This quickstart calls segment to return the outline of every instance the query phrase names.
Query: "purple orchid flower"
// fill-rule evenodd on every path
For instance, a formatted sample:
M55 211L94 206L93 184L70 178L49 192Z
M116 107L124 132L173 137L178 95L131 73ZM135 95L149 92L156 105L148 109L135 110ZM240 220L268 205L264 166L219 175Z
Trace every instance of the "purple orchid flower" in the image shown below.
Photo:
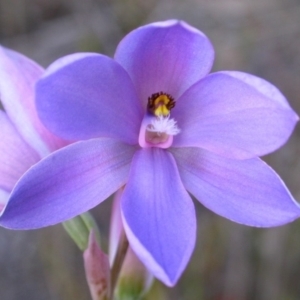
M70 55L57 61L51 65L37 85L36 102L38 114L48 129L65 139L80 141L57 151L32 167L16 185L0 220L2 226L15 229L33 229L55 224L71 218L94 207L125 185L121 201L123 225L131 247L138 257L153 274L167 285L174 285L188 262L195 244L196 230L195 210L189 192L205 206L220 215L233 221L251 226L266 227L278 226L292 221L300 216L299 206L277 174L258 157L273 151L285 143L293 130L298 118L284 97L274 86L260 78L240 72L219 72L208 75L213 63L214 51L210 41L203 33L183 22L171 20L152 24L138 28L126 36L118 46L114 60L101 54L86 53Z
M0 211L3 209L16 182L29 168L43 157L66 144L66 143L49 132L40 121L37 115L34 102L34 89L36 81L41 78L44 71L39 65L22 55L6 48L0 47L0 99L5 111L0 110L0 191Z

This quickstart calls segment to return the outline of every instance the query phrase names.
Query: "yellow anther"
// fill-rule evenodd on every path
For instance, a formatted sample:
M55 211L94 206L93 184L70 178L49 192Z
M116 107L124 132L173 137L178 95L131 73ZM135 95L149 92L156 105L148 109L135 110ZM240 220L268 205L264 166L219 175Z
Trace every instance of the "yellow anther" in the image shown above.
M159 116L168 116L170 112L170 111L166 106L165 104L159 104L159 106L154 110L154 114L158 117Z
M160 93L156 93L152 95L152 96L148 98L148 111L152 113L157 117L162 116L166 117L170 114L170 110L175 106L175 102L173 98L169 95L165 93L161 92Z

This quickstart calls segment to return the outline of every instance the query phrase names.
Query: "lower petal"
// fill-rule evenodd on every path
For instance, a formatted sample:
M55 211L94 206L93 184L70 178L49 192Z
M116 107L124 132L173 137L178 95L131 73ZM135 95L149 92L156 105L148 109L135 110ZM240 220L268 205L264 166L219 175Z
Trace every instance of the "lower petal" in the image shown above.
M299 205L293 198L283 182L280 178L268 165L258 158L243 160L237 160L227 159L198 148L180 148L171 150L177 162L180 174L183 182L188 191L192 193L203 205L218 214L233 221L250 226L265 227L271 227L285 224L294 220L300 216L300 209Z
M111 139L96 139L73 144L55 152L35 165L22 177L13 190L8 203L0 219L0 225L13 229L31 229L43 227L55 224L64 221L89 210L104 200L119 188L125 184L128 176L130 163L135 150L135 148Z
M185 268L189 260L195 244L196 222L195 213L193 203L185 189L180 179L174 159L171 154L161 149L151 148L141 150L134 156L128 182L121 200L121 206L123 219L123 223L130 245L136 254L143 263L155 276L166 284L170 286L174 285Z

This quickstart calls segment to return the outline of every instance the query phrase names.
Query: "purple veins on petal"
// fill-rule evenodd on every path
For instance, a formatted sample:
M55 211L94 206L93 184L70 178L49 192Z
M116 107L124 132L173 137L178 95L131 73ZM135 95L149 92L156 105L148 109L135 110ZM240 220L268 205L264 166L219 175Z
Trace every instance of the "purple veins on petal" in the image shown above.
M172 95L176 99L188 88L193 84L208 74L212 66L214 58L214 50L208 38L201 32L182 21L174 20L170 21L153 23L139 28L131 32L119 43L115 55L115 60L123 66L130 76L137 91L140 100L145 108L148 97L155 93L162 91Z
M253 75L242 72L236 71L222 71L218 73L221 73L226 74L233 77L238 79L251 86L261 93L265 96L283 106L283 107L290 108L290 106L287 100L281 92L275 86L263 79Z
M117 141L103 138L104 139L93 139L88 141L78 142L57 151L51 154L30 169L15 186L5 210L0 220L0 225L13 229L33 229L47 226L62 222L89 210L104 200L126 183L129 171L129 167L135 148Z
M275 150L284 144L291 134L299 118L292 109L286 105L282 105L280 101L275 101L245 82L227 74L221 72L211 74L191 87L179 98L173 112L173 118L177 121L182 133L174 137L173 147L200 147L220 155L231 158L242 159L254 157L267 154Z
M175 284L188 263L195 244L196 222L194 207L192 200L182 185L174 159L171 154L161 149L153 148L150 148L137 151L133 159L128 181L121 200L121 207L124 227L131 247L138 257L153 274L167 285L171 286Z
M142 117L142 109L131 81L125 70L115 61L103 55L90 53L80 55L76 54L65 57L53 63L53 64L38 83L36 89L36 103L40 118L49 129L56 134L70 140L88 139L98 137L111 137L125 142L131 144L137 144L139 128Z
M228 159L199 148L173 148L171 151L176 159L182 181L187 190L193 194L202 204L214 212L233 221L246 225L261 227L270 227L282 225L291 222L300 216L300 208L298 203L294 199L281 179L265 162L258 158L243 160Z

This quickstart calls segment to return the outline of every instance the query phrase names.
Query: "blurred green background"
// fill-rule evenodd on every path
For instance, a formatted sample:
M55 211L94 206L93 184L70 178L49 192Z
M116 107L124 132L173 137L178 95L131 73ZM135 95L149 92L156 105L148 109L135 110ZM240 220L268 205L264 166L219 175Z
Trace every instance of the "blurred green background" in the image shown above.
M216 52L215 70L239 70L255 74L272 82L286 95L294 109L300 114L300 0L294 0L142 0L0 0L0 43L30 57L46 67L49 63L63 55L80 51L96 51L112 56L119 41L127 33L138 26L154 21L175 18L183 19L206 33L214 44ZM187 300L300 300L300 220L282 227L270 229L257 229L235 224L214 214L195 202L198 218L198 240L192 259L177 286L169 290L157 281L148 299ZM29 232L11 231L0 228L0 300L67 300L71 299L86 300L91 299L85 280L81 254L63 230L60 224L49 228ZM283 178L295 197L300 201L300 131L298 127L288 143L278 151L265 159ZM102 230L103 240L107 245L107 238L111 200L97 207L93 212Z

